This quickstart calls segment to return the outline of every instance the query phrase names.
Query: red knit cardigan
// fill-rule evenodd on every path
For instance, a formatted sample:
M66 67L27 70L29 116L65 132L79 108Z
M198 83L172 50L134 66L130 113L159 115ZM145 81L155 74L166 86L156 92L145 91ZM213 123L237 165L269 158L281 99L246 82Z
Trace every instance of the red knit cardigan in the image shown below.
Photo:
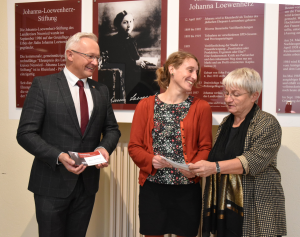
M212 146L212 113L209 104L205 101L198 98L194 98L186 117L180 121L181 137L183 150L183 154L186 164L193 163L202 160L207 160L210 151ZM153 176L157 170L152 165L152 159L154 155L152 144L153 144L152 131L154 127L154 112L155 96L151 96L140 101L136 107L133 119L128 147L129 154L135 163L140 169L139 178L139 183L142 187L150 173ZM199 177L190 179L199 182Z

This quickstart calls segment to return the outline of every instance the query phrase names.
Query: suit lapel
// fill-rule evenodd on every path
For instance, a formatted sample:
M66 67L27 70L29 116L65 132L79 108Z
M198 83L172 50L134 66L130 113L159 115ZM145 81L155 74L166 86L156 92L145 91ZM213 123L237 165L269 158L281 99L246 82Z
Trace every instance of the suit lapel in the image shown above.
M58 87L60 91L65 104L67 108L67 110L70 115L71 120L72 120L75 125L76 129L81 136L81 132L77 116L75 108L74 103L70 90L67 80L63 72L64 71L61 71L58 76Z

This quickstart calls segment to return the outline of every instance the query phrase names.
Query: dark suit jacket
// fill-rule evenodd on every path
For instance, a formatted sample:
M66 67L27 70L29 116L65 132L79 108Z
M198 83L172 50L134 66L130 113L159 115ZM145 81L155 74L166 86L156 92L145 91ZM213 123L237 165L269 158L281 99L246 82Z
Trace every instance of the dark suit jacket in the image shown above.
M92 96L94 105L93 111L88 124L84 135L82 136L72 97L67 80L62 70L58 73L42 77L35 77L26 98L21 116L17 134L18 143L26 150L30 153L35 156L32 167L28 189L36 194L57 197L67 197L73 190L79 176L67 171L63 164L57 165L57 158L61 152L75 151L78 152L89 152L102 145L111 154L115 148L120 136L120 132L110 102L108 90L106 86L90 79L88 81ZM87 194L94 194L98 191L100 170L92 166L87 168L82 174Z

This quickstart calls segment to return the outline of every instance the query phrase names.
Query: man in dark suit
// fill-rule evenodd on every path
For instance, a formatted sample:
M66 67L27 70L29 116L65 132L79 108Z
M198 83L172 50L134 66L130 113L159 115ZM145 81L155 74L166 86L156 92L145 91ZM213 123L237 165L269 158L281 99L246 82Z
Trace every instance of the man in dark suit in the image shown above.
M17 139L20 145L31 154L35 156L32 167L28 189L34 193L37 220L39 227L39 235L45 237L51 236L60 237L84 237L86 233L93 207L96 193L98 191L100 168L107 167L108 163L92 166L76 166L74 161L68 156L68 151L83 152L90 152L99 149L107 161L115 148L120 136L120 132L111 105L108 90L106 86L88 78L98 67L100 52L96 36L91 33L78 33L69 38L66 44L66 67L60 73L35 78L25 100L17 134Z

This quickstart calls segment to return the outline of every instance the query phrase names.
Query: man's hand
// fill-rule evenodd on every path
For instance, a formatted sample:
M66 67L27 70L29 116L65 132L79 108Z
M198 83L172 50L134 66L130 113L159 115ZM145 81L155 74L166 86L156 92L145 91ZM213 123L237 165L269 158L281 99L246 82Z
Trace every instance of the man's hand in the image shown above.
M109 155L109 154L105 148L99 148L95 150L98 151L96 150L100 151L103 156L106 160L107 161L106 163L102 163L94 166L98 169L106 167L108 167Z
M61 153L58 158L58 159L65 167L68 171L78 175L83 172L86 168L87 167L82 164L80 166L76 166L75 163L75 161L71 159L69 155L66 153Z

